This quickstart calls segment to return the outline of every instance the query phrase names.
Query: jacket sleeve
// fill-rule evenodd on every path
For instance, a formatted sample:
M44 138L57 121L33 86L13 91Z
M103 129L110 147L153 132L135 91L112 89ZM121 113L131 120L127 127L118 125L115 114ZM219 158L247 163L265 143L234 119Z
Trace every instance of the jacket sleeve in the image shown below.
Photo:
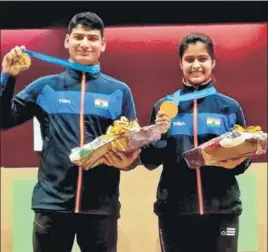
M234 168L230 170L229 171L235 175L239 175L244 173L249 167L251 165L252 161L250 158L248 158L245 160L240 164ZM244 128L246 128L246 123L242 109L240 105L238 103L237 107L235 115L236 115L236 124L242 126Z
M137 120L135 105L134 99L131 91L129 87L127 86L124 92L124 95L122 109L122 116L124 116L130 120Z
M166 136L162 136L164 137L153 143L143 147L141 151L140 158L141 156L141 162L147 169L152 170L156 168L162 164L167 151L167 147ZM150 125L155 123L156 114L157 114L155 107L154 107L152 111L150 116L149 123Z
M36 81L27 86L20 92L14 97L14 93L16 81L16 77L9 76L7 82L6 86L1 85L0 90L0 97L1 117L0 124L2 130L6 130L12 128L25 122L33 118L35 114L36 106L35 100L36 86Z

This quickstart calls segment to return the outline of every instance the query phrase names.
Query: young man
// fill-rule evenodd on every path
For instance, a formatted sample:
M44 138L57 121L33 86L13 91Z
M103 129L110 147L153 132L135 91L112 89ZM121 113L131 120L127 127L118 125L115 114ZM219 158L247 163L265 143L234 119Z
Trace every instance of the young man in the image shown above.
M33 252L71 252L75 235L79 246L82 252L115 252L117 240L117 220L119 215L120 205L118 200L119 194L120 169L125 170L133 169L140 150L134 152L127 156L121 153L109 152L105 158L105 164L84 172L69 161L71 149L88 142L105 133L107 128L122 115L131 120L136 119L135 107L131 91L127 85L115 79L100 72L93 74L85 73L69 68L59 74L42 77L34 81L13 98L16 77L21 71L20 67L14 64L14 59L21 55L23 47L16 47L4 56L2 63L2 71L8 79L5 88L1 87L1 129L9 129L25 122L36 116L40 122L43 141L43 149L38 174L38 181L33 191L32 202L32 208L35 212L33 231ZM96 14L89 12L76 14L70 21L64 44L70 55L70 62L91 66L98 65L101 53L105 51L106 43L104 36L104 23Z

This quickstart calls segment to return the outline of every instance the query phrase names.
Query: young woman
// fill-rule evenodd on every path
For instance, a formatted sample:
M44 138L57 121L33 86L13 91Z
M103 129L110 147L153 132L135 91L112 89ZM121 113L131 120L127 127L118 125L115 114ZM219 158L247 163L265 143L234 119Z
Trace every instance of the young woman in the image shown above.
M246 127L242 110L237 101L218 92L212 77L212 73L215 66L215 59L213 42L210 37L203 34L188 34L181 42L179 48L180 66L184 76L181 90L169 96L179 102L177 116L171 120L168 116L159 109L166 97L158 101L153 108L149 122L161 125L163 130L163 136L161 140L142 149L141 156L142 163L149 169L154 169L163 163L163 168L157 192L157 199L154 208L159 220L159 233L162 252L237 252L239 217L242 211L239 188L235 176L244 172L252 162L248 159L240 159L232 160L222 163L222 167L203 166L197 169L190 169L182 157L182 153L228 131L236 124Z

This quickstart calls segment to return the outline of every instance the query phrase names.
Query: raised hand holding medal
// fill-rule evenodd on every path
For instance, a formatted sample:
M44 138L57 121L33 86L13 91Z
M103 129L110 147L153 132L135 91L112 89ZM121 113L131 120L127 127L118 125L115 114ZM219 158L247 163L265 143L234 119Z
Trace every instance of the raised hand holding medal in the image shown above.
M22 70L26 70L30 67L31 63L31 59L29 55L25 53L21 53L21 54L17 56L14 58L13 59L13 65L18 68L22 71Z
M2 72L3 72L8 75L15 76L19 74L21 72L19 71L25 70L29 68L31 64L31 57L22 51L26 48L24 46L18 47L20 46L16 46L7 53L4 57L2 63Z
M178 111L178 106L174 103L171 101L166 101L162 103L156 117L155 123L160 129L162 134L167 133L170 127L171 119L175 117L177 115Z
M28 50L23 46L17 46L4 56L2 63L2 68L0 85L3 87L7 84L8 76L14 76L19 75L20 71L25 70L29 68L31 64L31 58L29 57L34 57L40 60L50 63L62 66L66 68L71 68L78 71L85 72L89 73L93 75L100 72L100 65L83 65L79 63L75 62L71 62L68 60L58 58L44 54L33 51Z

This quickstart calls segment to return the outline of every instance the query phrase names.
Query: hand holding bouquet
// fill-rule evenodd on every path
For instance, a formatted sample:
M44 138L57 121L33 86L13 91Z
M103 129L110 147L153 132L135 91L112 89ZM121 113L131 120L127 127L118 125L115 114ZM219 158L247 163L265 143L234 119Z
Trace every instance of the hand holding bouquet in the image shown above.
M131 160L132 156L132 153L138 150L143 146L148 144L161 138L161 132L157 126L153 125L144 127L140 127L136 121L128 121L126 117L121 117L120 120L114 121L113 125L108 128L106 134L102 135L91 142L84 145L84 146L73 149L70 155L70 160L74 163L83 168L87 170L107 162L107 158L110 163L114 163L112 156L106 155L111 151L118 151L124 153L124 157L122 160L126 163L128 156ZM115 162L114 166L117 166Z
M163 132L163 126L161 122L149 126L141 127L139 125L136 121L129 121L126 117L122 117L118 120L114 121L113 125L108 128L106 134L102 135L91 142L84 145L84 146L73 149L69 159L74 163L86 170L90 169L104 163L113 166L120 168L125 167L124 163L126 164L130 161L134 161L135 157L139 154L139 149L142 147L160 139ZM170 101L166 101L161 104L160 109L164 116L170 118L175 117L178 111L177 105Z
M194 168L205 166L218 166L228 168L233 168L238 165L242 162L247 158L254 156L258 156L266 153L267 149L267 133L264 133L259 126L255 127L252 126L245 129L242 127L237 125L228 132L218 137L214 138L207 142L201 145L196 148L190 150L183 153L183 157L184 157L189 167Z

